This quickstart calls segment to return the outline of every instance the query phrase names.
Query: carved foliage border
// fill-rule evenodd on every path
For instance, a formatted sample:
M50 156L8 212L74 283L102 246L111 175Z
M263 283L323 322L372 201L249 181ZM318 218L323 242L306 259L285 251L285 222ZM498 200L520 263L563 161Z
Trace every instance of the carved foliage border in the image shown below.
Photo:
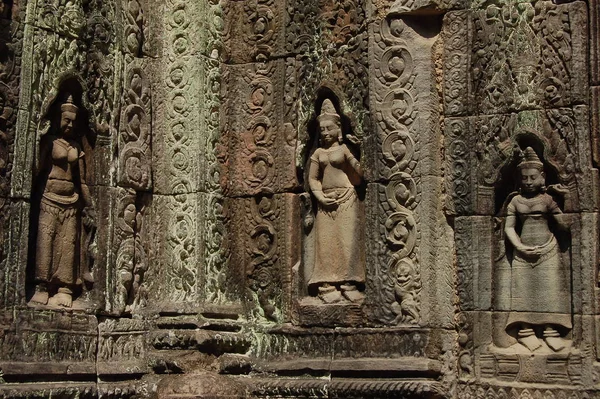
M559 107L568 105L578 97L577 83L572 80L575 76L576 61L581 55L575 52L570 39L577 33L572 31L570 20L573 16L569 11L569 5L557 5L547 1L530 2L525 3L512 0L500 6L494 4L486 5L475 2L473 14L473 33L471 78L473 89L471 100L475 111L486 113L501 113L530 108ZM500 15L511 15L511 18L503 19Z
M375 123L377 144L376 167L376 177L386 182L379 186L378 202L386 219L380 226L380 239L387 244L386 254L379 264L379 285L381 312L380 318L387 323L418 323L420 319L420 305L421 283L418 249L419 237L419 217L416 209L420 199L419 188L413 177L417 165L419 142L415 133L418 111L415 102L416 94L413 86L417 72L414 66L410 45L403 39L403 30L407 28L402 20L390 18L373 25L374 44L371 57L375 75L372 79L371 95L376 119Z

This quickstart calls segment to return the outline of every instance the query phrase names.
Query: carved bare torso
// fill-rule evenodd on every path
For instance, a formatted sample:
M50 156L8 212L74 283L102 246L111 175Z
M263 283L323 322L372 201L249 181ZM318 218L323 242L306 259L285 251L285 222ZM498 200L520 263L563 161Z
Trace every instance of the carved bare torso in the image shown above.
M323 191L339 188L354 188L354 186L360 184L361 179L348 165L351 155L348 149L345 145L337 145L327 149L323 148L318 148L312 158L318 161L321 178L321 186Z
M553 233L549 229L548 221L551 214L560 213L560 210L550 195L544 193L530 198L519 195L513 199L511 203L514 207L514 211L522 223L522 227L520 237L523 244L529 246L537 246L545 244L553 237Z
M52 166L45 189L44 195L50 194L77 199L71 197L77 197L73 176L73 169L77 167L78 161L81 155L81 153L76 143L62 138L58 138L52 141L51 158Z

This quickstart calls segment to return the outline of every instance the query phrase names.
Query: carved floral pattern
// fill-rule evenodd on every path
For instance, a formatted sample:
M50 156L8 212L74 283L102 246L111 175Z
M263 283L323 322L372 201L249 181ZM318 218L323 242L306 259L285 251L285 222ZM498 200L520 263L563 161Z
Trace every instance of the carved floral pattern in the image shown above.
M139 191L150 190L152 183L150 146L151 144L151 117L150 113L151 99L149 83L143 68L139 67L137 62L132 61L126 71L125 82L121 113L121 131L119 137L119 180L121 184Z
M571 63L573 50L571 46L571 32L568 10L551 2L539 1L532 3L510 1L502 6L488 5L475 12L473 24L475 30L472 48L473 55L472 64L473 99L481 99L473 102L478 110L487 113L498 112L535 107L562 106L571 103L571 91L569 82L572 76Z
M272 302L276 287L281 287L281 273L278 269L279 261L279 247L275 221L281 216L281 210L275 197L262 196L246 201L246 215L251 216L248 228L247 249L250 261L246 268L246 273L249 280L249 286L256 296L265 318L273 321L277 320L276 308Z
M387 182L379 189L379 196L386 218L381 230L389 251L391 255L381 275L381 289L382 302L385 303L382 318L389 323L418 323L420 318L420 300L421 284L418 255L418 241L419 237L418 216L415 211L420 199L419 189L412 176L416 166L416 144L413 134L413 125L417 117L413 85L416 73L411 52L408 45L401 37L405 26L401 19L389 19L377 24L375 31L376 48L373 52L376 67L374 71L378 90L374 91L373 98L376 105L376 120L380 152L377 165L378 173Z

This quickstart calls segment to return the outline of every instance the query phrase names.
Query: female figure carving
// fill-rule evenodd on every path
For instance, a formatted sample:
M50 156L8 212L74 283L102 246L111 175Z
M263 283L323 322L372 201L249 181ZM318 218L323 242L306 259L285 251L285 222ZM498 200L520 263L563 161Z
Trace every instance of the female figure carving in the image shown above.
M92 204L89 189L85 180L85 170L84 153L75 133L78 108L73 102L73 98L69 95L60 107L60 121L57 127L42 138L40 148L41 171L47 176L43 182L42 195L40 207L36 248L35 281L36 285L34 294L30 303L54 306L71 307L74 290L85 281L93 282L91 274L80 269L80 239L82 208L85 223L88 228L94 223Z
M327 99L323 102L321 113L318 118L320 138L320 147L315 150L310 160L308 182L312 193L316 198L318 206L315 219L315 258L313 271L308 285L318 287L319 298L326 303L333 303L345 300L360 302L364 297L357 287L365 282L364 254L360 245L362 241L362 218L361 205L355 187L361 183L363 172L359 163L342 140L340 117L331 101Z
M566 346L558 330L568 330L572 329L570 294L570 271L568 265L562 264L557 239L549 227L549 220L554 219L559 227L567 228L560 208L551 195L545 192L545 177L542 164L532 147L527 147L524 152L524 159L518 166L521 178L520 182L521 188L519 194L513 197L508 206L505 230L506 236L514 248L514 255L511 266L512 273L511 284L511 310L506 329L517 328L517 341L533 352L543 345L536 334L536 329L547 345L554 351L559 351ZM517 220L522 225L520 235L517 231Z

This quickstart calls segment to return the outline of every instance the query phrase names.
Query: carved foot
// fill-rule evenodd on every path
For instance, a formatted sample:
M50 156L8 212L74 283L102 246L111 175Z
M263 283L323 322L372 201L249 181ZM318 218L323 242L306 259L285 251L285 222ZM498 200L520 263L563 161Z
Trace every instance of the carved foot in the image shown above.
M548 337L544 339L546 343L553 351L558 352L564 349L566 346L563 339L559 337Z
M49 296L46 287L45 287L38 285L33 296L30 300L29 304L39 304L44 305L48 304Z
M63 293L59 292L50 298L48 302L48 305L52 306L63 307L72 307L72 295L68 293Z
M351 302L360 303L364 300L365 297L363 292L358 291L357 287L353 285L342 285L341 288L343 296Z
M341 292L337 290L333 285L328 287L319 287L319 298L324 302L328 304L342 302L344 298L341 293Z
M528 348L532 352L541 347L541 342L536 336L532 328L528 328L526 329L522 329L518 332L518 336L517 341L521 344Z
M551 328L547 328L544 332L544 339L546 343L553 351L558 352L565 348L566 346L563 339L561 338L559 334L555 329Z

